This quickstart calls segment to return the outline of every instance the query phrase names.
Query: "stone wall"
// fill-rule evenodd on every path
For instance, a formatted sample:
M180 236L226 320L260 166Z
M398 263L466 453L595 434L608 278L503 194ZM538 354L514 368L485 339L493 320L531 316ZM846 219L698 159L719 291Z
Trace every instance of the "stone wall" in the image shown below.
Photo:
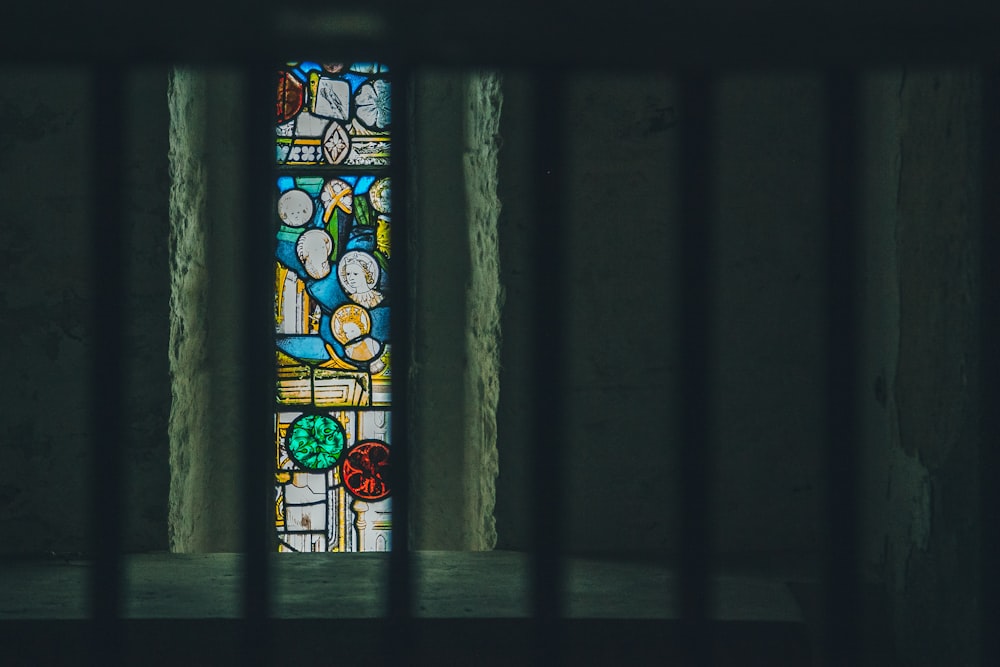
M499 77L495 74L429 70L418 75L414 90L414 211L416 248L413 256L416 323L412 374L414 405L413 491L414 543L417 548L472 550L492 549L496 541L493 510L497 470L496 413L499 395L500 315L503 294L500 282L497 219L501 207L497 195L498 126L502 101Z
M238 400L245 360L237 358L241 339L238 282L246 217L240 194L243 112L235 103L240 99L240 79L237 72L177 69L171 73L169 93L170 125L171 320L169 356L172 395L169 427L171 480L169 513L171 550L183 552L237 551L241 549L240 474L245 448L240 436Z
M523 166L531 154L533 108L548 101L524 79L507 78L501 173L503 268L506 289L497 520L500 546L527 549L533 507L527 468L537 460L529 427L533 400L547 401L550 390L529 391L528 346L568 347L568 368L552 367L568 400L565 460L543 463L568 477L566 535L570 551L676 552L677 460L677 375L678 227L677 100L674 82L662 76L597 72L572 78L565 127L543 129L535 140L545 141L549 132L564 132L567 143L566 192L545 194L562 197L566 219L567 291L533 283L533 226L544 223L531 212L531 175ZM712 270L719 286L714 354L714 541L724 555L767 552L811 554L819 547L818 463L821 450L822 280L820 257L823 229L821 158L821 90L819 77L742 75L723 78L717 90L718 172L713 224L718 228ZM568 300L568 320L557 336L551 322L530 321L535 298Z
M468 77L465 128L465 185L470 256L470 274L468 282L466 336L468 367L465 377L466 413L466 460L464 477L467 485L467 507L470 542L467 548L474 550L491 550L497 543L494 512L498 463L497 440L497 412L500 390L501 342L501 314L504 298L501 282L498 220L502 205L498 197L498 161L501 142L499 132L502 104L502 79L497 73L474 73Z
M421 76L413 112L420 123L414 136L415 200L418 242L413 258L416 314L413 380L414 445L413 534L417 548L476 550L493 547L493 480L496 475L496 410L500 291L496 244L496 127L501 105L497 77L440 73ZM239 97L239 81L233 72L178 70L170 77L172 276L170 353L172 397L170 427L171 457L170 529L171 548L178 551L239 551L239 459L242 455L235 420L243 360L238 358L237 304L233 299L245 217L239 196L243 112L233 104Z
M170 386L166 383L167 305L167 191L165 77L163 70L142 68L130 72L126 85L125 224L125 285L99 287L122 291L127 324L123 339L129 359L123 378L107 377L91 358L95 331L93 261L106 261L93 255L91 182L101 177L92 170L92 79L87 71L68 65L0 70L0 175L2 191L0 310L6 331L0 355L5 380L0 386L0 397L6 417L0 452L8 471L0 485L0 524L8 537L0 547L2 553L85 552L90 550L93 462L89 447L101 442L90 417L94 373L105 383L123 384L123 479L106 479L103 483L120 485L124 504L124 548L132 552L166 548L167 420Z
M980 182L979 163L981 82L973 72L956 70L907 70L881 74L869 83L870 150L868 249L869 364L864 391L867 420L866 456L868 537L865 556L873 576L886 582L900 659L906 665L978 665L980 572L978 400L977 396L980 260L977 250Z
M533 283L531 175L520 166L530 157L533 108L546 99L522 77L427 71L420 78L414 106L415 213L417 217L414 450L414 543L419 548L480 549L498 547L529 549L531 492L527 482L533 459L527 362L531 345L567 345L574 362L558 372L569 388L568 457L548 464L568 476L567 548L572 551L672 551L675 531L675 319L676 97L668 78L598 73L573 78L570 95L567 214L571 294ZM865 415L864 564L870 577L887 585L899 648L907 664L971 664L977 644L978 508L975 374L979 259L975 247L979 82L968 72L893 72L865 81L865 357L859 396ZM238 98L237 81L223 72L174 72L152 70L130 73L126 174L128 354L125 461L126 549L199 551L237 549L238 444L228 436L237 395L234 300L229 299L240 249L231 242L239 221L240 118L228 101ZM719 90L718 300L715 541L722 554L816 553L822 534L820 447L821 277L821 90L816 76L726 77ZM92 428L90 423L92 324L90 169L92 102L88 74L70 67L0 71L0 175L3 179L0 303L5 329L0 361L8 379L0 389L6 417L0 453L9 468L0 489L3 554L88 550ZM566 340L552 340L550 323L531 321L531 303L537 297L570 299Z

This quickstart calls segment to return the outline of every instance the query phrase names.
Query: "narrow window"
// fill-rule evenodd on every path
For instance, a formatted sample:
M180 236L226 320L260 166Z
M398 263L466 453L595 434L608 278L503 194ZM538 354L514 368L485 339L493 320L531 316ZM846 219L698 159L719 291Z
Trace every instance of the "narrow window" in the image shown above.
M336 64L293 61L278 71L276 135L277 184L275 201L276 257L274 285L277 377L275 401L276 467L275 515L280 551L307 552L389 550L391 539L391 490L389 486L391 389L389 323L390 255L390 83L386 66L376 63Z

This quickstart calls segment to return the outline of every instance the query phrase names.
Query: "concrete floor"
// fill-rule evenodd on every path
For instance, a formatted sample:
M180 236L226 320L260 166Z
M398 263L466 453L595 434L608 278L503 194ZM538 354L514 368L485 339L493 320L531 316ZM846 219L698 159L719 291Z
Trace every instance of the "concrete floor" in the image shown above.
M529 559L524 553L498 552L419 552L415 554L415 610L418 644L416 664L510 664L531 657ZM240 636L240 556L236 554L147 554L126 557L127 584L122 641L128 656L142 656L141 664L225 664ZM677 650L677 577L663 565L592 559L570 559L567 564L565 643L574 664L615 664L627 658L631 664L655 664ZM382 617L385 606L387 554L274 555L273 629L281 654L301 652L286 645L288 635L318 637L307 643L313 650L338 639L370 648L341 664L384 664L374 658L385 639ZM56 558L7 562L0 572L0 639L8 646L21 646L26 664L70 664L86 650L88 635L86 587L90 564L82 560ZM770 578L722 575L714 579L713 634L721 657L717 664L809 665L808 633L800 608L787 584ZM196 651L182 648L190 643L206 645ZM154 646L157 661L145 654ZM54 646L50 638L55 634L63 639Z
M491 552L416 552L414 560L416 616L432 618L523 618L531 615L529 556L520 553L495 551ZM240 614L241 556L237 554L152 554L126 556L126 617L140 619L167 618L238 618ZM275 618L379 618L385 611L387 553L274 555L273 562ZM663 565L572 558L567 565L567 615L572 618L670 619L677 617L677 577ZM0 573L0 590L4 590L0 619L84 619L88 615L86 589L90 566L86 560L55 559L7 562ZM788 587L777 580L726 575L717 577L713 616L720 620L758 620L802 622L800 610Z

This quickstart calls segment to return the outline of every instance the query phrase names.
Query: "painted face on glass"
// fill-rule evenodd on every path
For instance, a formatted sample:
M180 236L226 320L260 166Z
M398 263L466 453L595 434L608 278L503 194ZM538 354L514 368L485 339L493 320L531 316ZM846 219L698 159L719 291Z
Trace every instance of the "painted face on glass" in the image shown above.
M379 282L380 274L380 267L374 256L364 251L348 251L338 265L338 271L340 282L345 294L349 296L351 300L367 308L372 308L378 305L384 297L376 288Z
M363 267L358 262L351 262L346 265L344 271L344 279L350 293L353 294L366 291L369 289Z
M344 323L342 328L345 339L349 341L358 338L361 334L361 328L356 323L348 321Z
M296 252L308 275L317 280L326 277L331 271L329 258L333 245L331 237L324 230L316 229L306 230L300 237L296 246Z

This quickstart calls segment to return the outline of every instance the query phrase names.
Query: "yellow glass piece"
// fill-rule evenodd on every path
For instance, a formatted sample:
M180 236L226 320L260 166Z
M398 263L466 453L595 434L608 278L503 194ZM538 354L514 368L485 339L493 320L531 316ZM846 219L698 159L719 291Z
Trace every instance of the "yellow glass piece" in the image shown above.
M379 214L376 224L376 247L386 258L390 257L391 253L391 221L385 216Z

